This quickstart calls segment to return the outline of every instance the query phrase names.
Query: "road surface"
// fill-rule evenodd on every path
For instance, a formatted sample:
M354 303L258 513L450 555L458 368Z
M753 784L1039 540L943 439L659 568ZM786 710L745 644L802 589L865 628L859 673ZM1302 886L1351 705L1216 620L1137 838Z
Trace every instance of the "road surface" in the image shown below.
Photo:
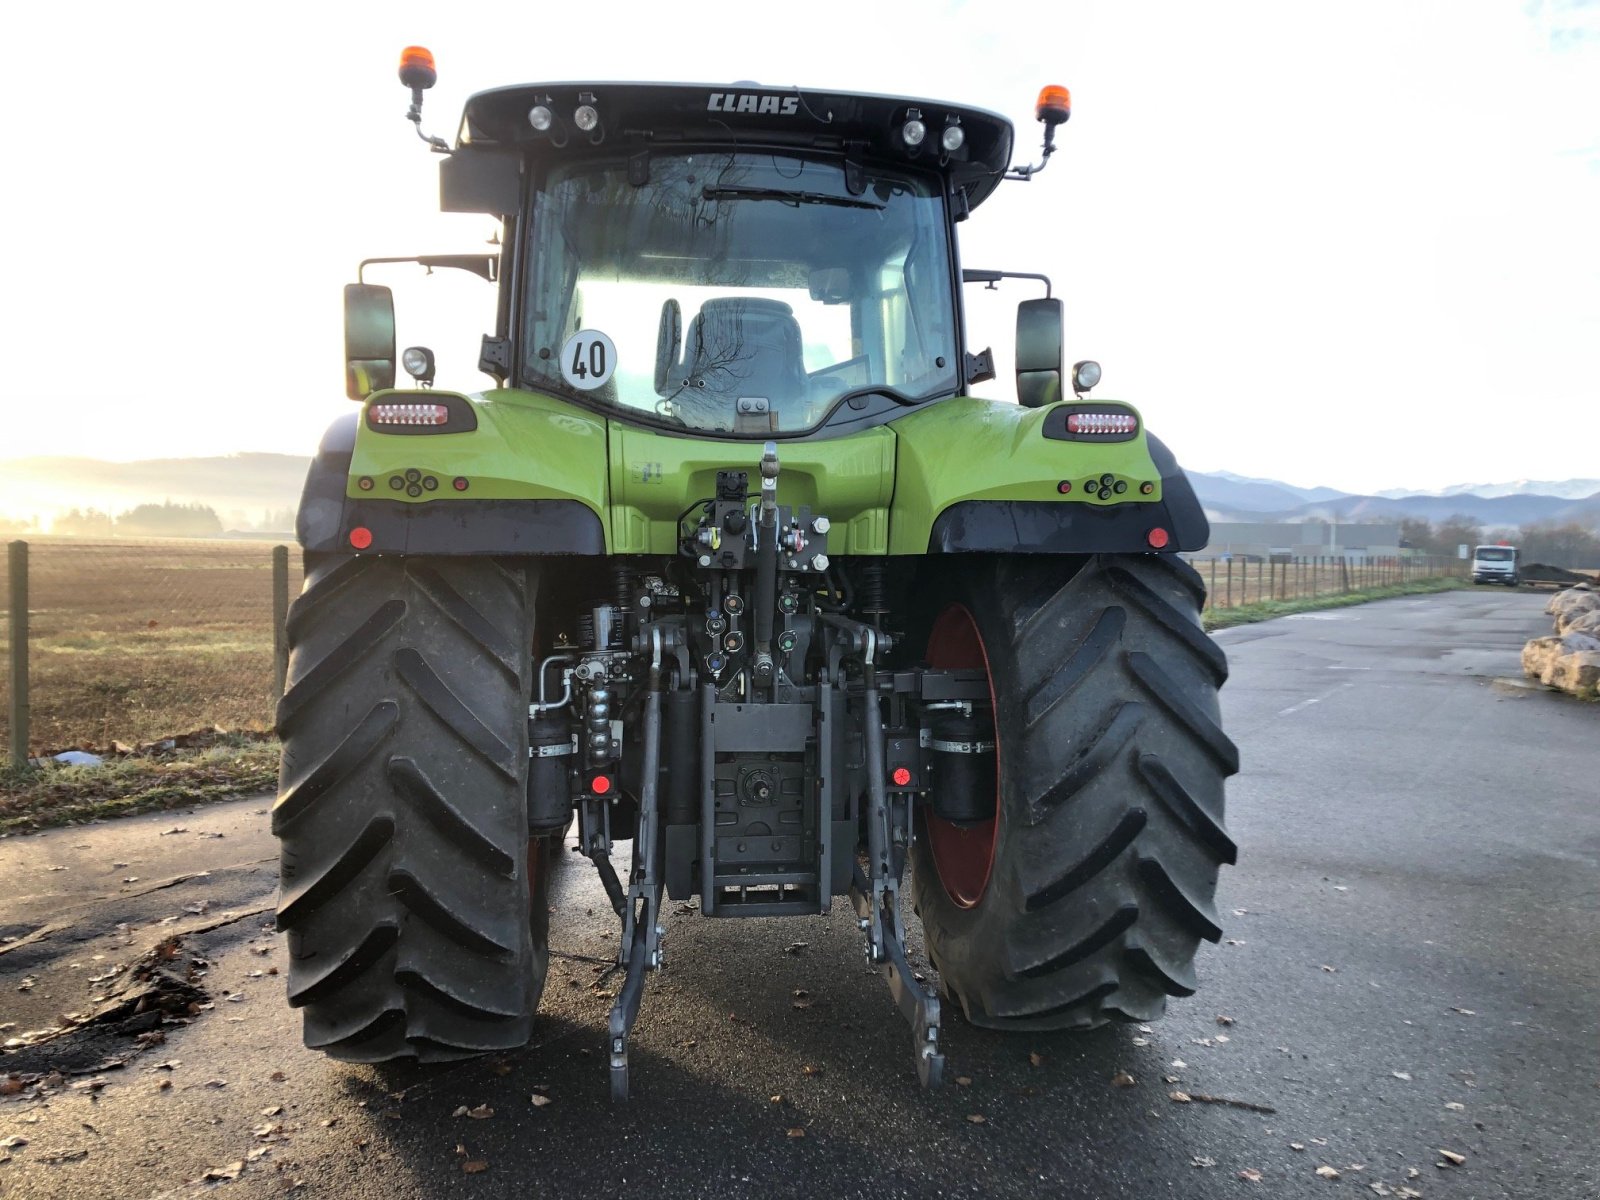
M1126 1025L1085 1035L1001 1036L950 1021L946 1089L926 1094L915 1085L908 1035L880 979L868 971L846 905L826 919L719 923L671 907L666 970L651 980L635 1042L632 1103L609 1105L602 1048L614 923L589 866L573 857L558 876L552 972L535 1044L506 1058L433 1069L344 1067L303 1050L281 987L286 948L268 926L276 872L264 798L0 841L0 1021L8 1038L89 1011L110 970L176 933L171 971L205 962L192 1023L167 1026L158 1045L91 1029L9 1054L0 1071L62 1071L58 1086L0 1097L0 1154L0 1195L37 1199L176 1195L377 1197L854 1196L1373 1196L1574 1198L1599 1195L1595 1131L1600 1128L1600 708L1518 683L1520 645L1549 627L1538 595L1494 590L1399 599L1224 631L1234 675L1223 693L1226 724L1245 756L1228 801L1242 862L1223 876L1224 942L1201 950L1202 991L1148 1030Z

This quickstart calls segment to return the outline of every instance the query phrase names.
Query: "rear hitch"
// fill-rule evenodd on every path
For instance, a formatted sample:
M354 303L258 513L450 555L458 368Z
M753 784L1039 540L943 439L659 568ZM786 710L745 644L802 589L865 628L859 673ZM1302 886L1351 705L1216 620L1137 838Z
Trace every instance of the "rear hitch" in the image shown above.
M941 1016L940 1001L931 989L918 982L906 956L899 890L912 830L912 802L909 793L890 797L884 784L884 730L877 681L869 666L864 727L868 784L867 843L868 872L864 874L859 864L854 869L850 896L867 937L866 958L883 973L898 1008L912 1026L913 1051L919 1080L926 1089L941 1085L945 1059L939 1047Z
M608 1017L608 1057L611 1099L616 1103L629 1097L629 1039L640 1010L646 975L663 964L661 943L665 933L660 911L663 877L658 814L658 788L661 736L661 639L659 630L653 631L651 672L644 705L642 782L639 791L639 817L627 890L625 897L609 861L610 833L598 819L599 802L585 802L581 828L585 852L593 859L623 923L617 964L624 970L624 981Z

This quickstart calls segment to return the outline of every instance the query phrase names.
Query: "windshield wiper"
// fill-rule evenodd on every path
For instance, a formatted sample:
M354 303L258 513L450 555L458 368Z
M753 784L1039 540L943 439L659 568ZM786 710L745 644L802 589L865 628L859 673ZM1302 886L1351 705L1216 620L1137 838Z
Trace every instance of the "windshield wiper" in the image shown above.
M701 191L704 199L732 199L773 200L797 206L801 204L818 204L838 207L870 209L880 211L886 207L885 203L851 197L842 197L824 193L767 187L721 186L705 185Z

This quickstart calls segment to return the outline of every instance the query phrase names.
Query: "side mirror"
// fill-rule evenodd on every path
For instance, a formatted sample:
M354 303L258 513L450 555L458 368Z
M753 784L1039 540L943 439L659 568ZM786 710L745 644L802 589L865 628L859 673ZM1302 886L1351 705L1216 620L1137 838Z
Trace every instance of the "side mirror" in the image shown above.
M1060 400L1062 396L1063 344L1063 307L1060 299L1044 298L1021 301L1018 306L1015 361L1019 402L1025 407L1036 408Z
M393 387L395 382L396 331L392 292L388 287L358 283L346 285L344 292L344 317L347 397L362 402L374 392Z

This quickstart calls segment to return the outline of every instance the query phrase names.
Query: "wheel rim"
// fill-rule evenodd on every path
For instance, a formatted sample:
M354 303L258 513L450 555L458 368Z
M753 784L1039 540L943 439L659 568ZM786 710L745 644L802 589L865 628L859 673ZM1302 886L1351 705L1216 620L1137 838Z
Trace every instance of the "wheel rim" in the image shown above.
M973 825L958 825L927 812L926 827L930 853L941 884L953 903L963 908L974 908L984 896L991 876L999 831L1001 750L997 726L995 732L996 754L993 818ZM930 667L949 669L983 668L989 687L991 708L994 712L994 684L984 643L970 611L961 604L950 604L937 616L929 635L926 657Z

